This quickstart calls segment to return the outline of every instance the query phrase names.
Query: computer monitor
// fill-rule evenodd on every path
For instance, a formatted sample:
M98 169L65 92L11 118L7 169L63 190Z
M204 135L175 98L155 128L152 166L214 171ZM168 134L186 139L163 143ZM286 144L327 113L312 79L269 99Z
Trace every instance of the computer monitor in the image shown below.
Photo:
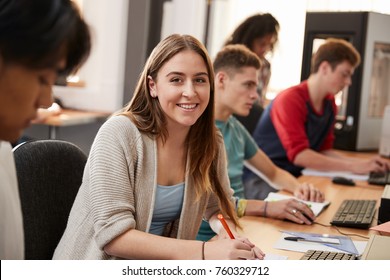
M387 106L386 106L382 124L382 128L380 141L379 154L382 156L390 158L390 105L389 105Z

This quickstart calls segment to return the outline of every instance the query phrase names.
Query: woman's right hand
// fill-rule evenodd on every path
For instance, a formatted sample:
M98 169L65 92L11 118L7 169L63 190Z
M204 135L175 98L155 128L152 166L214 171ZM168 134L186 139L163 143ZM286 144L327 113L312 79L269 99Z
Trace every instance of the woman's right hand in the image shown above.
M282 219L287 219L296 223L301 224L306 224L310 225L316 218L312 210L308 206L308 205L299 201L295 199L286 199L278 201L268 202L267 217L279 219L284 220Z
M263 260L265 256L263 252L246 238L238 237L235 239L229 239L225 238L221 239L215 239L215 241L210 241L205 243L204 252L205 260L231 260L246 259L250 260L257 259Z

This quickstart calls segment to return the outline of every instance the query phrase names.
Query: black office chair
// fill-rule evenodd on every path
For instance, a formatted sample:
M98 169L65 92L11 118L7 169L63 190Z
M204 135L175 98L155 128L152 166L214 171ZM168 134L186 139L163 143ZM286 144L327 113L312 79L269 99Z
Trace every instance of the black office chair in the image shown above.
M65 229L70 211L79 188L81 184L83 172L87 158L85 154L75 145L66 141L54 140L39 140L22 143L13 149L15 161L22 209L25 239L25 259L52 259L54 251Z

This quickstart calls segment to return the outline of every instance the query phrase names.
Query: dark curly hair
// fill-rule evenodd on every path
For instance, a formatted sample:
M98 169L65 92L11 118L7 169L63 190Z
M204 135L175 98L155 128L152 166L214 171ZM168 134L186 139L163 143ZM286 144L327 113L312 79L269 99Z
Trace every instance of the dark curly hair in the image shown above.
M264 37L271 34L274 35L275 40L271 48L271 52L278 39L278 34L280 26L277 20L269 13L263 14L256 14L249 17L245 20L237 27L226 41L224 45L239 44L244 44L247 48L252 49L252 46L255 39Z

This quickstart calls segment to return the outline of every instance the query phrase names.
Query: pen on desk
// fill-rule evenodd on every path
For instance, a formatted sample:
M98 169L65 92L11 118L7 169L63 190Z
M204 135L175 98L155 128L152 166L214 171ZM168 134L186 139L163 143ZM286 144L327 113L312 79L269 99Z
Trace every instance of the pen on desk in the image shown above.
M218 214L217 216L226 231L231 239L235 239L235 238L230 229L227 223L222 214Z
M288 236L290 237L285 237L284 239L288 241L303 242L311 242L315 243L330 244L341 244L338 242L328 241L314 240L310 240L300 237Z

